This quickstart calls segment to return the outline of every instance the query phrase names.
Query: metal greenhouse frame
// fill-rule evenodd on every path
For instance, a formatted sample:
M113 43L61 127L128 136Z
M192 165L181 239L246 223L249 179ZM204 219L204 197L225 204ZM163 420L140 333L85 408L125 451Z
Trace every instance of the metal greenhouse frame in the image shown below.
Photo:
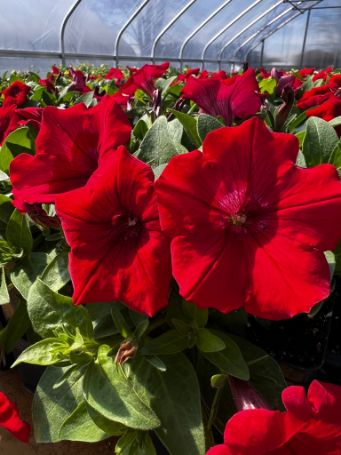
M109 63L114 61L117 65L126 61L151 62L166 60L176 63L182 68L184 64L193 63L200 64L202 69L208 64L213 64L221 68L226 64L241 64L248 61L248 57L253 50L260 47L260 64L263 64L264 46L269 38L282 28L302 14L307 17L303 34L303 43L299 60L302 66L311 15L313 10L332 8L341 8L341 1L333 0L335 4L328 6L328 0L251 0L241 8L237 5L245 4L245 1L235 0L222 0L220 4L214 3L215 7L208 11L206 15L202 16L190 33L185 33L176 56L160 55L158 48L161 42L169 31L182 19L191 13L191 8L195 7L199 0L190 0L182 2L182 7L175 10L172 16L153 37L151 44L151 51L143 55L126 55L119 50L129 28L145 12L147 7L152 9L157 0L146 0L136 1L135 8L119 29L113 43L113 53L70 52L66 50L65 35L70 21L82 4L83 0L75 0L67 11L60 25L59 36L59 50L0 49L0 57L55 58L64 64L71 59L96 59ZM194 55L186 56L186 51L190 43L204 30L211 26L218 16L226 20L223 26L210 35L199 51ZM226 14L226 9L231 7L233 5L234 16Z

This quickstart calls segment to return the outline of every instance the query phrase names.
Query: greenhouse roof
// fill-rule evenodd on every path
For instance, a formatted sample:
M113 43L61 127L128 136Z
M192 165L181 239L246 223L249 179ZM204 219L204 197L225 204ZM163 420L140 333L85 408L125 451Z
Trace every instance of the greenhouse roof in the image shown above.
M246 62L257 64L289 66L313 65L320 66L331 64L335 66L341 65L340 38L341 0L136 0L58 0L15 0L11 2L0 0L1 9L0 24L0 69L27 69L33 67L45 69L52 63L75 63L86 62L98 64L102 63L131 64L169 60L175 66L191 65L213 68Z

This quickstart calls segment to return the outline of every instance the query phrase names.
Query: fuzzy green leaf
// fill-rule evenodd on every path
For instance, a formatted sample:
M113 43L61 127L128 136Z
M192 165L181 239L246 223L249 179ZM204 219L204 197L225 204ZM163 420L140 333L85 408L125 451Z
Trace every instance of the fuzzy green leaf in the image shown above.
M87 337L91 337L93 331L91 321L88 313L83 307L74 305L71 298L59 294L53 291L42 281L38 278L31 287L28 294L27 306L30 319L34 329L42 338L54 336L59 329L65 329L72 333L78 328L81 334Z

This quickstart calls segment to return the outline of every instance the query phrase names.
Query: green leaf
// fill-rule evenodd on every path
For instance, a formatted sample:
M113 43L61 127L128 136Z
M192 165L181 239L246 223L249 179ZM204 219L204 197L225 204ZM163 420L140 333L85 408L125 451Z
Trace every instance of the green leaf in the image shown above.
M162 357L167 369L164 373L150 366L143 358L140 362L131 363L131 376L135 384L143 384L148 391L151 398L151 406L161 421L161 425L155 431L157 435L171 455L178 455L182 453L188 455L205 455L205 440L202 419L200 388L196 374L191 363L183 354Z
M21 258L23 255L23 251L24 250L11 247L5 240L0 240L0 266L3 266L10 262L14 262Z
M83 307L74 305L71 298L58 294L53 291L42 281L38 278L35 283L31 286L28 296L27 305L29 315L34 331L44 338L55 336L55 333L62 328L67 330L71 333L74 333L77 327L81 334L87 337L92 337L92 324L88 313Z
M121 424L107 419L101 414L91 407L86 402L87 411L92 420L93 420L98 427L102 429L106 434L114 436L119 436L125 432L126 431L126 427L125 426Z
M14 210L14 207L12 203L10 198L2 194L0 194L0 222L5 224L6 226Z
M26 255L30 254L33 244L33 240L28 221L27 216L22 214L15 208L8 222L6 230L6 238L9 244L14 247L23 250Z
M338 142L335 146L330 156L329 163L334 164L340 176L341 176L341 141L338 141Z
M39 365L44 365L44 366L56 364L57 363L64 359L63 351L69 347L63 343L55 338L46 338L30 346L22 352L13 364L12 368L16 366L21 363L25 363Z
M41 252L33 252L29 257L22 260L17 263L14 268L10 273L10 277L12 282L15 287L24 298L27 301L29 289L32 285L36 279L43 271L47 264L48 254Z
M328 263L330 272L330 278L332 281L336 266L336 261L335 254L331 251L325 251L324 254Z
M230 375L246 381L250 379L250 374L248 366L238 346L231 337L227 335L223 332L216 330L212 330L212 333L223 340L226 346L224 350L217 352L203 352L202 354L205 358L219 369L222 373Z
M161 93L162 97L165 97L167 94L172 85L173 82L177 79L177 75L173 76L172 76L166 79L158 79L159 85L160 90L161 88ZM158 84L157 85L158 87Z
M256 346L244 339L233 335L232 337L239 347L248 365L250 373L250 382L262 395L269 404L278 409L282 409L281 393L286 385L281 368L279 366L275 360L262 349Z
M22 301L16 309L15 312L9 320L5 328L0 331L0 346L6 353L10 353L14 348L18 342L26 332L30 326L30 321L27 312L26 306Z
M185 131L195 146L195 147L199 148L201 145L201 140L198 134L197 129L197 123L195 118L188 114L172 109L170 109L170 110L176 118L180 121L183 126Z
M158 427L160 423L159 419L148 405L148 391L142 386L137 385L133 386L131 376L127 377L124 373L123 367L115 363L113 358L109 355L110 347L105 345L101 345L98 351L98 361L91 365L86 372L84 380L84 396L88 404L107 419L114 421L135 429L148 430Z
M97 104L96 98L94 98L94 91L90 91L90 92L83 93L83 94L79 96L75 102L75 104L82 103L83 103L88 107L92 106L96 104Z
M208 133L214 130L224 127L224 124L214 117L206 114L203 114L198 116L197 124L197 128L198 134L201 140L204 141L205 138Z
M328 122L332 127L336 127L340 125L341 125L341 116L338 116Z
M141 140L142 140L148 131L148 126L146 122L141 118L137 121L137 122L133 129L133 133L135 137Z
M115 455L157 455L155 448L151 439L147 432L133 431L127 431L124 435L120 437L115 446Z
M199 328L197 334L197 346L200 351L205 352L216 352L224 350L226 346L224 342L222 339L215 335L209 330L204 328Z
M3 267L1 269L1 276L0 295L0 305L2 305L10 303L10 298L7 287L5 271Z
M144 137L143 141L141 143L140 148L136 155L139 159L147 163L152 167L156 167L166 163L174 156L182 153L186 153L187 151L178 140L179 132L177 133L174 126L170 127L165 116L159 116Z
M51 290L57 292L61 289L70 281L70 277L68 269L68 254L65 252L56 255L52 260L46 267L42 273L41 280L48 285Z
M306 168L307 167L306 162L304 155L300 149L298 152L298 153L296 161L296 165L300 167Z
M270 95L274 94L277 85L277 81L271 77L267 78L260 81L259 82L259 86L261 93L267 93Z
M304 123L307 119L306 113L304 112L295 112L286 120L285 125L285 131L288 132L293 132Z
M145 358L147 362L151 364L153 367L161 371L162 372L166 371L167 368L165 364L159 357L155 356L149 356Z
M188 337L186 333L180 333L175 329L171 329L159 336L146 343L140 350L140 353L144 355L169 355L178 353L188 348Z
M330 157L339 140L334 128L327 122L317 117L310 117L307 122L306 133L303 144L303 151L308 167L323 163L329 162Z
M223 374L217 374L212 376L210 381L212 389L213 388L220 389L226 385L228 378L228 376Z
M91 417L88 412L87 405L85 401L81 401L78 405L70 415L63 423L61 427L59 435L62 440L76 441L91 442L97 442L105 439L111 436L98 427Z
M122 307L119 303L115 303L115 304L111 309L111 314L114 325L119 333L125 338L132 336L132 332L126 319L122 311Z
M63 439L60 434L62 428L64 423L82 400L82 373L77 370L73 370L65 379L64 376L68 369L57 367L48 367L43 374L39 382L33 399L32 410L35 440L38 443L42 443L57 442Z
M184 300L183 301L182 306L185 317L191 322L193 322L195 326L199 327L203 327L207 324L208 318L208 310L199 308L195 305L191 303Z
M168 129L169 133L175 144L181 143L182 136L183 132L183 127L181 123L178 119L174 119L168 122Z
M1 148L0 159L0 169L5 172L8 173L10 163L14 157L21 153L27 153L32 154L34 150L34 139L30 131L29 127L21 127L10 133L7 137Z

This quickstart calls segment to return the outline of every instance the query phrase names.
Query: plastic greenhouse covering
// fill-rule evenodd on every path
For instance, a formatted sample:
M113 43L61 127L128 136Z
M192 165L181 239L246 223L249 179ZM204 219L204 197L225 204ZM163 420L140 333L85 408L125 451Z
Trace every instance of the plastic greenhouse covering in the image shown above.
M169 60L173 66L181 67L185 65L196 66L213 70L219 68L229 69L247 62L254 65L305 66L313 65L319 67L330 65L341 66L341 53L339 44L341 40L341 0L193 0L75 0L0 0L1 11L0 22L0 70L18 69L23 70L32 69L45 71L54 63L76 64L82 62L125 65Z

